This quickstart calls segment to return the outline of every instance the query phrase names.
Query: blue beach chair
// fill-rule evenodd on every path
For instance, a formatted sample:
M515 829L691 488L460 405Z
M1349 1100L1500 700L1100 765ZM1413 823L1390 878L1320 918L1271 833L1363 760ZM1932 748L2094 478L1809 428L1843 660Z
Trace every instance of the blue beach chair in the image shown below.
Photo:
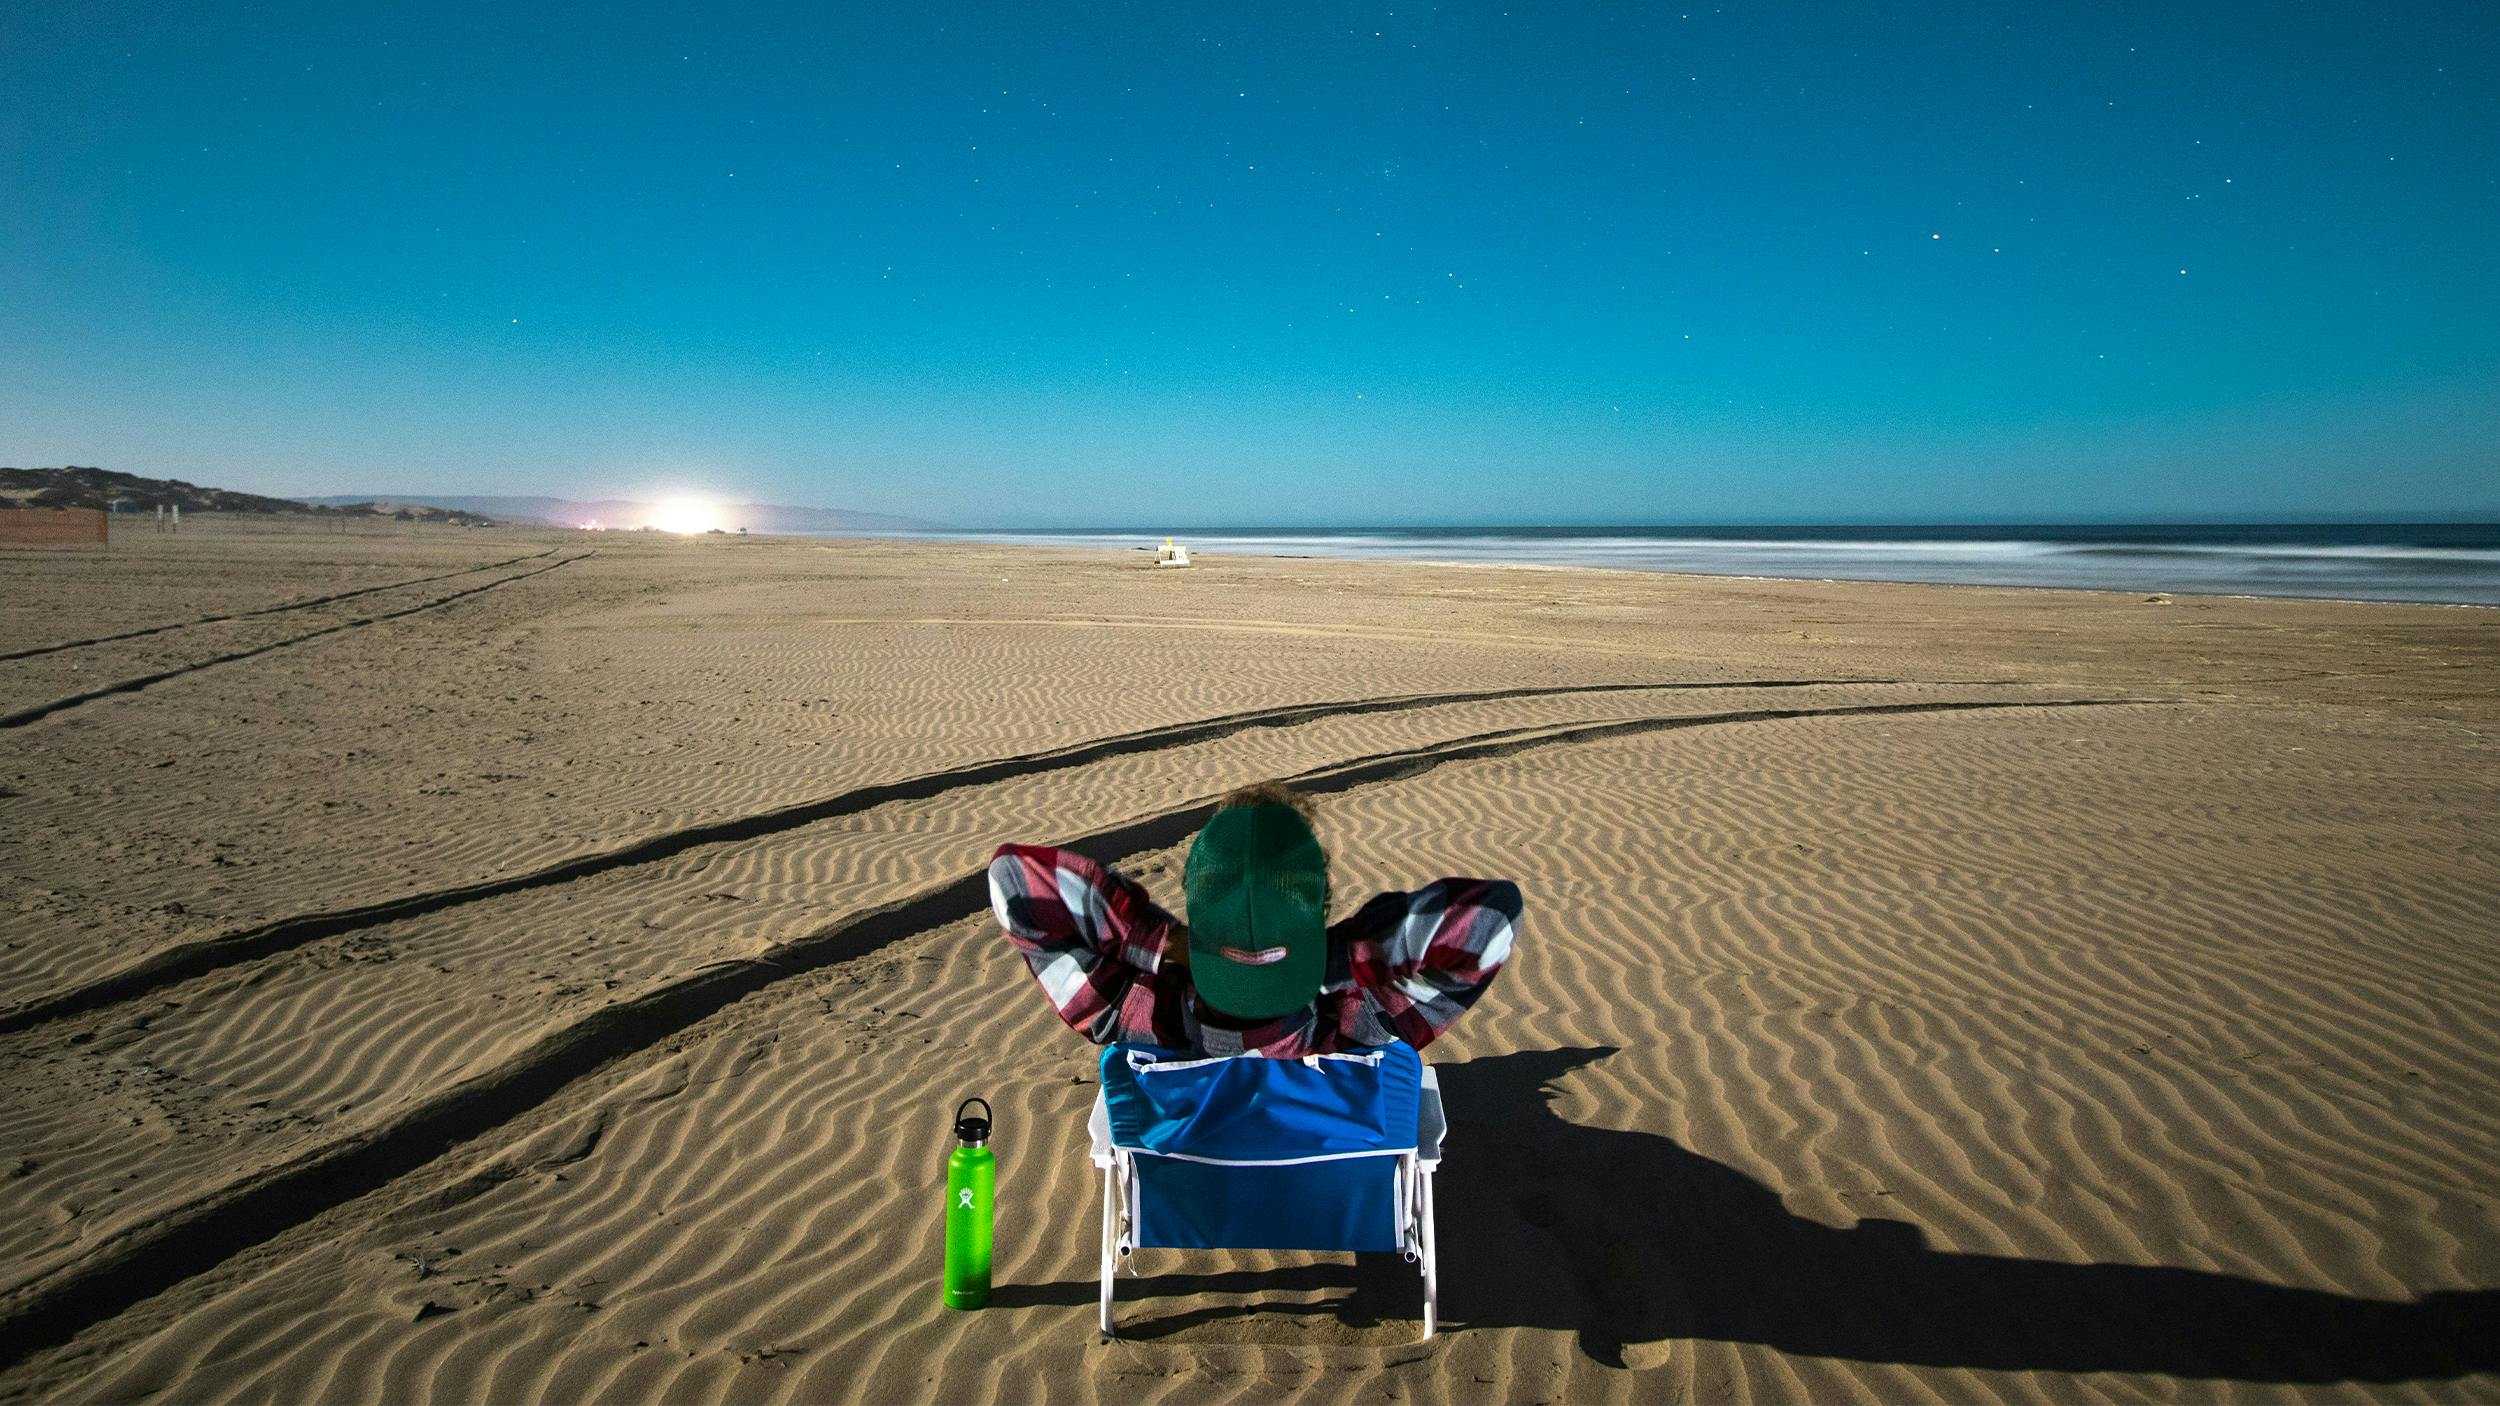
M1090 1118L1091 1162L1103 1173L1100 1328L1105 1340L1113 1336L1114 1275L1134 1248L1399 1252L1422 1269L1424 1338L1437 1331L1437 1264L1432 1189L1446 1127L1435 1073L1405 1044L1297 1059L1188 1057L1147 1046L1114 1044L1102 1052L1100 1089Z

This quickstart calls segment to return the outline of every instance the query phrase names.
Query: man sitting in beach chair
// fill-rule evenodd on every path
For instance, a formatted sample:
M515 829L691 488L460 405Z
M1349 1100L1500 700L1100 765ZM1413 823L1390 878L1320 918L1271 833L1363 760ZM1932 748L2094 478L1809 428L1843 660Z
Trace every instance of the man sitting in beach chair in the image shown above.
M1424 1279L1424 1337L1437 1329L1437 1254L1432 1192L1444 1125L1437 1082L1416 1054L1479 998L1508 957L1521 902L1513 883L1445 878L1412 894L1380 893L1335 927L1327 926L1328 866L1301 796L1271 783L1227 795L1193 844L1183 877L1191 922L1185 927L1127 877L1064 850L1003 845L989 870L996 915L1062 1019L1105 1049L1089 1157L1104 1176L1099 1331L1113 1335L1115 1270L1133 1248L1396 1251L1419 1263Z
M1328 861L1311 827L1307 800L1283 785L1268 783L1228 794L1193 843L1183 877L1190 923L1183 925L1124 875L1067 850L1010 844L998 849L988 871L996 915L1063 1021L1094 1042L1141 1044L1200 1057L1244 1054L1296 1058L1402 1042L1420 1049L1444 1031L1480 997L1509 955L1521 902L1517 886L1506 881L1445 878L1412 893L1381 893L1334 926L1327 925Z

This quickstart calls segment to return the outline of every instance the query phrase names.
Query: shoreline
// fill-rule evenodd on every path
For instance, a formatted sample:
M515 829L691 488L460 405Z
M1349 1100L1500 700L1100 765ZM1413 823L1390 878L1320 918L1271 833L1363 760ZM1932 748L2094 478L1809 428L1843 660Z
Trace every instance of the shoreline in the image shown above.
M1540 561L1493 555L1426 555L1389 548L1326 550L1329 539L1396 542L1399 534L1350 532L1308 535L1215 533L1195 537L1194 554L1324 560L1422 562L1442 565L1628 571L1648 574L1746 579L1969 586L2003 589L2068 590L2372 603L2500 606L2500 545L2448 551L2391 546L2383 555L2285 543L2280 558L2294 562L2385 560L2391 562L2453 561L2457 569L2491 570L2494 578L2466 587L2492 599L2456 598L2435 595L2343 594L2325 584L2306 591L2251 589L2226 580L2164 585L2159 575L2137 582L1994 579L1961 579L1945 574L1855 575L1800 567L1794 570L1720 569L1687 563L1647 564L1617 561ZM1832 537L1811 541L1812 550L1890 551L1913 555L1921 549L1960 550L1983 546L2043 547L2051 558L2097 546L2175 550L2184 560L2207 565L2263 555L2258 549L2183 541L2139 544L2120 539L1908 539ZM894 541L937 541L1119 551L1146 550L1161 536L1187 539L1180 534L1102 534L1099 540L1054 540L1091 534L969 529L951 533L877 534ZM1698 546L1727 551L1796 549L1798 541L1733 537L1648 539L1631 537L1592 539L1625 544L1624 548ZM2500 526L2477 524L2396 524L2402 527L2435 526L2484 533L2500 544ZM1523 544L1579 540L1530 534L1514 539ZM1406 540L1442 545L1431 534L1415 533ZM1267 550L1265 543L1317 550Z
M1990 580L1986 581L1794 572L1695 569L1688 567L1407 555L1390 552L1284 552L1219 545L1193 549L1194 556L1288 561L1372 562L1444 568L1561 572L1583 571L1700 580L1817 583L1830 585L1933 586L1967 589L2318 603L2500 609L2500 601L2224 589L2216 587ZM1105 540L1076 542L1046 540L1074 534L1008 529L937 529L904 531L728 532L682 535L640 530L591 530L509 520L485 526L419 525L420 531L470 534L499 532L595 545L604 539L685 545L707 540L815 542L944 543L1051 551L1147 551L1164 535L1183 540L1188 534L1100 534ZM273 535L311 531L320 518L204 512L192 514L193 534L237 526ZM2451 528L2500 533L2500 523L2427 520L2381 524L2185 524L2180 527L2281 527L2293 531L2358 527ZM408 524L359 520L335 535L350 540L385 540L410 530ZM0 543L0 558L39 559L67 548ZM165 538L134 527L125 532L126 551ZM2087 532L2100 524L2035 524L2035 529ZM1729 537L1697 539L1739 545L1762 539ZM2158 528L2167 524L2109 524L2121 528ZM1366 530L1349 529L1339 535L1370 535ZM1984 528L1948 524L1959 532ZM1886 545L1890 539L1868 539L1870 545ZM1268 534L1217 534L1211 541L1233 536ZM2500 547L2484 554L2500 560ZM2007 538L2011 544L2035 539Z
M1480 562L1416 558L1398 560L1407 564L1463 569L1565 572L1586 571L1681 577L1694 579L1856 585L1929 587L1960 590L2029 591L2141 597L2155 595L2204 600L2285 601L2346 605L2422 607L2480 610L2500 609L2500 605L2490 603L2195 591L2191 590L1932 581L1907 581L1888 578L1784 576L1654 570L1640 568L1536 563ZM1287 561L1322 558L1278 557Z

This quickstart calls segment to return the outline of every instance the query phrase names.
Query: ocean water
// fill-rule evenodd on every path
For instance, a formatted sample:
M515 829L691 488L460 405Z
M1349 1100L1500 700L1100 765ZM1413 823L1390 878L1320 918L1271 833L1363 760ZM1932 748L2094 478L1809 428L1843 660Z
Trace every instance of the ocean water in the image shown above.
M2500 605L2500 524L2342 524L2338 525L1754 527L1596 527L1179 532L1172 535L1192 551L1615 568L1716 575ZM1117 531L1055 532L969 531L895 535L1144 550L1160 545L1161 534Z

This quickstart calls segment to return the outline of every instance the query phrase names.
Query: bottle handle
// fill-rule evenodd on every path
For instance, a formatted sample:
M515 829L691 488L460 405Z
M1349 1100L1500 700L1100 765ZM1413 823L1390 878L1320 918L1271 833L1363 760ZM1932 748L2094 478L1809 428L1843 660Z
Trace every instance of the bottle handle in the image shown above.
M994 1125L994 1114L986 1099L974 1097L965 1099L957 1108L953 1129L959 1140L969 1145L986 1145ZM984 1111L979 1117L966 1117L965 1110L978 1103Z

